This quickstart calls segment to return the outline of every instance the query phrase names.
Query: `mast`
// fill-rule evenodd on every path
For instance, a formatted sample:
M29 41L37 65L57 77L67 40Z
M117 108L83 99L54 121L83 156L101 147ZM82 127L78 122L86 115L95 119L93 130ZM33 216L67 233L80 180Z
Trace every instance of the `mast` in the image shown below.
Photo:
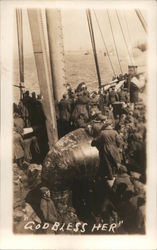
M60 101L65 91L65 67L64 56L63 35L61 17L61 11L56 9L46 9L46 18L48 35L48 39L50 55L50 59L51 71L53 83L54 96L57 101Z
M101 88L101 78L100 74L98 61L96 47L94 33L93 28L91 15L91 11L89 10L90 9L86 10L87 19L88 23L89 31L92 45L93 51L95 62L97 74L98 80L99 88Z
M20 81L19 86L15 85L20 89L20 99L22 99L23 95L23 89L22 91L23 86L22 83L24 83L24 67L23 50L23 29L22 14L22 10L20 9L16 9L16 16L17 32L18 48L19 64Z
M32 38L33 48L37 70L38 79L41 93L43 98L43 105L44 113L46 117L46 122L48 134L49 144L50 147L55 144L58 139L55 108L54 101L52 84L52 80L49 68L47 55L46 50L46 46L44 37L44 33L42 19L41 10L37 9L28 9L28 15L30 26L31 34Z

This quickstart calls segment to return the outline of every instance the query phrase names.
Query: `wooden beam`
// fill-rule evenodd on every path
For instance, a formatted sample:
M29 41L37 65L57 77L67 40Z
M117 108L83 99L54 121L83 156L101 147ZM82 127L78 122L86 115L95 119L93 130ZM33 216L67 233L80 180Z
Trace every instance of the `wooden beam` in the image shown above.
M46 121L47 129L48 133L49 145L50 146L54 145L58 139L56 120L56 117L54 101L52 84L52 80L50 72L48 63L48 59L46 51L46 47L44 35L42 19L41 10L39 9L28 9L28 15L30 26L31 34L32 38L33 48L37 70L38 79L40 88L41 94L43 98L43 105L44 113L46 117Z
M66 90L65 89L65 82L66 84L65 77L65 71L64 54L63 35L61 17L61 11L57 9L46 9L46 18L47 24L48 38L50 54L50 58L51 70L53 81L53 86L55 99L59 102Z

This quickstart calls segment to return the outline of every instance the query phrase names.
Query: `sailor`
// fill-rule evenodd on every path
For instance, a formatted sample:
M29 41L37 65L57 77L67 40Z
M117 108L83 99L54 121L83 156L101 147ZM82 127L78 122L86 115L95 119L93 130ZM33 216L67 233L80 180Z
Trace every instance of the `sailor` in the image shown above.
M25 125L24 121L20 115L21 114L15 113L14 114L14 125L16 129L16 131L22 135L23 134L23 130Z
M63 94L63 98L61 100L59 104L60 117L60 121L62 125L62 129L64 134L63 135L69 132L70 122L71 108L69 100L67 99L67 95L65 94Z
M37 97L37 101L42 102L42 98L41 94L38 94Z
M24 105L28 108L28 111L32 100L32 96L31 98L30 95L29 91L26 91L23 95L23 101Z
M82 92L84 93L78 93L78 98L76 102L76 104L74 110L72 114L72 119L74 123L75 123L81 114L84 116L84 120L86 123L89 119L89 104L90 100L89 97L88 97L86 92Z
M18 105L15 103L13 103L13 113L19 113L20 111Z
M74 123L75 128L85 128L87 125L86 121L85 123L85 118L83 114L80 114L78 118Z
M25 127L30 127L31 125L30 126L29 114L28 110L24 104L23 105L23 100L20 100L18 106L18 107L20 114L24 121L25 125Z
M98 103L99 97L96 91L95 90L90 98L90 105L89 106L90 112L94 112L92 111L96 112L99 111L98 107Z
M104 98L103 89L100 89L98 93L99 93L98 104L98 106L103 115L104 115L105 111L104 113L104 106L105 102L104 104Z
M120 102L124 102L127 103L128 101L128 95L126 89L125 90L123 86L122 85L120 92L118 93L119 99Z
M36 93L34 92L32 92L32 101L36 102L37 98L36 97Z
M104 105L107 106L109 105L109 93L106 89L106 91L104 91Z
M102 177L103 177L107 176L108 182L109 180L108 184L112 187L112 186L114 182L114 176L117 170L121 160L120 157L118 148L120 144L119 136L117 132L117 131L114 130L112 126L112 120L108 120L104 126L104 127L98 136L93 140L91 145L97 147L98 151L99 151L100 167L99 172Z
M109 93L109 103L112 104L117 101L118 101L118 96L115 90L115 86L113 86L112 85L111 90Z
M129 83L130 87L129 85L130 91L130 102L132 103L136 103L138 102L139 88L139 81L137 77L137 66L130 65L129 67L128 65L128 70L130 85Z
M134 186L128 173L127 172L127 168L125 166L121 165L120 164L118 171L116 178L116 179L112 188L113 191L116 192L117 192L117 187L118 189L119 184L124 183L126 184L126 188L125 191L129 191L128 190L133 192L134 193L135 191Z
M23 138L19 132L17 131L16 127L14 127L13 131L13 135L14 151L14 160L17 164L17 165L21 167L23 166L24 158L24 143Z
M137 80L134 76L131 80L130 85L130 102L133 103L137 103L138 102L139 88L137 84Z
M115 127L116 131L119 131L120 127L119 125L120 121L120 117L118 113L115 118Z
M46 187L42 186L44 187L41 187L40 189L42 196L40 204L40 209L43 215L45 222L54 223L56 220L57 222L57 212L54 204L51 198L50 190Z
M98 136L102 129L104 125L107 120L107 116L105 116L100 113L99 115L99 112L95 120L93 120L91 124L92 128L92 135L94 138Z
M108 108L108 119L110 119L114 122L112 123L116 122L114 120L113 108L111 104L110 104Z
M77 92L81 92L86 86L85 82L81 82L80 85L79 83L75 91Z

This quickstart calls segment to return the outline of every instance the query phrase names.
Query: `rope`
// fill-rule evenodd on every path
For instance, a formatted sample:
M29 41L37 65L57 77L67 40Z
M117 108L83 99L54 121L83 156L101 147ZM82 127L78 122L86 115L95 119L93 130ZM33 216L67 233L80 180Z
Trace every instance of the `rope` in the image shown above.
M131 54L133 62L133 65L135 65L135 63L132 49L132 40L131 36L128 25L128 21L125 14L124 15L123 14L124 18L127 30L128 37L130 42L131 48Z
M23 95L22 89L22 87L21 83L24 82L24 67L23 50L23 31L22 14L22 10L20 9L16 9L16 15L17 31L18 47L19 64L20 77L20 81L19 85L21 98L22 98L22 93Z
M94 9L94 13L98 27L102 38L102 40L104 44L105 49L107 53L110 64L113 72L114 76L116 75L114 69L111 59L109 55L109 50L108 52L107 46L102 33L99 23L97 16L95 12L95 11Z
M142 20L143 16L141 16L141 14L139 10L135 10L136 13L140 21L145 32L147 33L147 29L146 24L144 19L143 18Z
M120 25L121 30L124 41L126 46L130 61L132 64L133 66L134 64L134 63L132 59L132 57L130 53L128 45L123 31L122 25L120 21L120 19L118 15L118 11L116 10L115 10L119 25Z
M95 62L97 74L99 86L100 89L101 87L101 77L100 75L98 62L96 50L95 40L94 35L92 22L90 10L86 10L87 21L88 23L89 31L92 45L93 51Z
M91 13L88 9L89 17L89 19L91 34L93 44L94 54L96 66L98 79L99 85L100 88L101 86L101 79L99 69L98 59L97 58L96 47L94 35L93 27L92 22Z
M123 74L122 67L121 66L119 57L118 52L116 45L114 34L113 30L112 25L109 14L109 12L107 9L107 14L109 22L112 35L114 43L115 48L118 61L121 73Z
M144 24L146 25L144 26L147 26L147 22L146 22L145 18L144 18L142 13L141 10L138 9L139 12Z

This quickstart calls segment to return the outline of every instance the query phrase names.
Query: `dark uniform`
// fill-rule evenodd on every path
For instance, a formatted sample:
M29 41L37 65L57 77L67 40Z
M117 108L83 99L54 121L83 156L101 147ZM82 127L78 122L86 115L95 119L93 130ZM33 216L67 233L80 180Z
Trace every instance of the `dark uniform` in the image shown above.
M100 174L108 177L108 179L112 180L113 178L113 176L117 168L117 164L120 163L120 158L118 146L119 146L120 142L119 138L118 133L109 126L105 128L107 129L101 131L99 135L96 139L92 141L92 146L96 146L99 151L100 165ZM109 122L112 123L112 121Z
M63 134L61 135L64 135L70 131L70 124L71 108L70 102L67 98L66 100L66 96L64 94L63 97L60 102L59 105L60 116L60 120L61 130Z
M133 82L137 80L138 79L134 77L134 78L131 79L130 86L130 102L133 103L137 103L138 101L139 90L138 86Z
M84 128L87 126L87 122L86 124L85 119L83 115L81 113L80 115L76 121L74 123L75 128Z
M112 104L117 101L118 101L118 96L115 90L113 88L109 94L109 103Z
M104 102L104 96L101 92L99 96L98 103L99 108L104 116L105 113L104 108L105 103Z
M51 198L50 197L50 192L48 188L46 187L42 187L40 188L42 195L42 196L40 204L40 209L43 215L44 219L45 222L54 223L56 220L57 222L57 217L58 217L56 209L54 204Z
M90 99L90 105L89 103L90 109L90 113L97 112L99 111L98 107L98 103L99 97L98 98L97 93L94 93Z
M128 96L127 92L123 89L121 89L121 91L119 93L119 100L120 102L124 102L127 103L128 101Z
M76 105L72 114L72 119L74 123L75 123L75 122L80 116L81 115L85 116L84 117L84 121L86 122L89 118L89 105L88 107L90 99L89 98L86 94L85 92L83 95L81 93L78 97L78 101L77 99Z
M97 120L93 120L91 123L92 129L92 135L93 137L97 137L100 133L105 123L105 121L107 118L108 117L101 115L103 114L98 114L97 116Z
M106 91L104 93L104 105L107 106L109 105L109 93L110 92Z

